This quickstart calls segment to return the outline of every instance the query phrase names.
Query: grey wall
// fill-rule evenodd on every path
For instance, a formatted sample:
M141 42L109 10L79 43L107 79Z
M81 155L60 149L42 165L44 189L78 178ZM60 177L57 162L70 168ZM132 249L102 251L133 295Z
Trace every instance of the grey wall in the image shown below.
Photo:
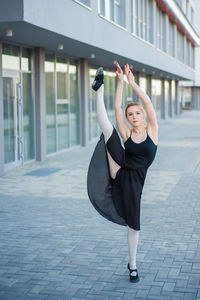
M75 2L71 0L59 0L59 6L56 1L42 0L34 0L34 6L31 0L24 0L24 20L27 22L57 33L63 35L63 41L65 36L67 37L81 42L116 54L141 63L163 70L181 77L184 76L185 79L194 79L194 71L190 68L179 62L174 58L158 50L152 45L132 35L130 31L130 22L127 20L128 31L121 29L102 18L98 16L98 1L92 1L92 10L88 10ZM130 14L128 16L130 19Z
M131 33L130 11L130 1L127 1L126 12L126 23L127 29L124 29L111 23L98 15L98 1L91 1L92 7L88 9L72 0L59 0L59 3L52 0L12 0L0 0L2 7L0 14L0 36L11 41L58 52L58 44L62 43L65 49L61 53L87 59L90 63L90 54L95 53L96 57L92 63L112 66L114 59L119 59L123 64L127 61L135 66L135 71L141 71L142 66L147 69L147 74L151 74L152 69L157 69L156 77L162 72L165 72L164 76L171 74L170 79L181 79L194 80L195 73L193 69L178 61L178 60L159 50L153 45L140 39ZM13 28L14 32L12 38L5 38L5 28Z
M23 0L0 0L0 22L7 21L5 22L14 21L19 21L23 20ZM31 1L30 1L31 3L33 2Z

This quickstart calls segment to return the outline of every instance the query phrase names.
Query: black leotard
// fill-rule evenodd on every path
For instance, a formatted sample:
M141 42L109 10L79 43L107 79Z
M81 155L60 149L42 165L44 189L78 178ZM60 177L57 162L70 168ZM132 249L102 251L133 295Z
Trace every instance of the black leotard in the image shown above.
M113 132L106 145L102 136L95 150L89 166L88 175L88 194L91 201L100 214L101 214L106 218L116 223L123 225L127 225L136 230L140 230L140 209L141 195L147 171L154 159L157 151L157 147L148 135L144 142L139 143L135 143L130 136L124 144L124 148L123 148L117 131L113 128ZM121 167L117 173L116 177L113 181L109 175L109 167L106 153L105 146L114 160Z

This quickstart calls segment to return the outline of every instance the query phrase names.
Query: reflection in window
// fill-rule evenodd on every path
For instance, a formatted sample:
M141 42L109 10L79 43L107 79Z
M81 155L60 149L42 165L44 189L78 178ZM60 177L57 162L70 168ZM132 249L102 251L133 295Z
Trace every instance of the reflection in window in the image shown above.
M3 44L2 58L2 65L3 69L9 69L16 70L20 70L20 55L19 57L20 52L20 48L12 45L7 44Z
M161 105L162 89L162 84L160 80L153 79L152 82L152 102L155 109L157 113L157 116L160 117L161 115Z
M56 116L55 95L56 93L55 88L55 78L54 73L55 73L54 69L55 61L54 55L50 55L46 54L45 67L46 87L46 128L47 154L52 153L56 151Z
M47 153L51 153L62 150L80 143L79 99L78 88L78 73L77 62L74 60L68 60L62 57L56 57L53 55L46 54L45 68L46 80L46 121L47 143Z
M67 64L66 59L65 59L58 57L57 57L56 61L56 65L57 83L57 99L66 99L68 98L68 94L67 89L68 89L67 82Z
M100 5L99 8L100 13L108 19L124 27L125 27L125 1L119 0L100 0L99 5Z
M22 74L23 92L23 128L24 148L24 159L25 161L30 160L34 158L34 112L33 91L33 77L32 73L27 73L23 72Z
M153 0L132 0L132 32L136 35L143 39L152 43L153 43L153 28L155 20L154 21L153 14Z
M76 61L71 60L70 62L69 69L70 83L69 81L70 87L70 146L72 146L76 145L80 143L80 117L79 119L80 111L79 103L78 84L78 70Z
M22 48L22 52L21 65L21 69L24 71L31 71L32 69L32 49L24 48Z
M57 142L58 140L57 150L61 150L65 149L69 147L69 105L67 104L58 104L57 107Z
M177 44L178 58L180 61L184 62L184 37L179 31L178 29L177 34Z

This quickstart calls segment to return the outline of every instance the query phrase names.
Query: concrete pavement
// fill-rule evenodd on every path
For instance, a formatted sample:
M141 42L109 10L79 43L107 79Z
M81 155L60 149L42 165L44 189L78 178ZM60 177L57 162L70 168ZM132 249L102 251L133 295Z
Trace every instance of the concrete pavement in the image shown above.
M134 299L200 299L200 116L200 112L187 111L177 118L164 121L160 121L160 140L156 160L149 170L142 198L141 223L141 228L137 259L137 265L140 277L140 282L135 284L129 282L126 268L128 259L127 238L127 228L112 223L106 220L95 211L87 197L86 184L87 167L95 145L94 143L85 148L78 147L50 158L43 162L35 162L13 170L0 178L0 300L23 299L95 299L125 300Z

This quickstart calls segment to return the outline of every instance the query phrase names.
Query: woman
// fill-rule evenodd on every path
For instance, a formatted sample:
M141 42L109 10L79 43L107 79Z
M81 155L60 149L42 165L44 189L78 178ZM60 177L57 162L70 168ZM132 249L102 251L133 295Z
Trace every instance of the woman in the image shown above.
M122 107L122 98L124 75L122 70L118 63L116 64L117 86L114 105L116 122L125 147L122 147L118 134L108 119L104 104L104 93L103 68L98 68L92 87L97 93L97 114L98 122L103 132L103 136L96 148L90 164L88 175L88 193L91 201L97 210L105 217L110 220L119 224L128 226L128 236L129 258L128 268L130 273L130 281L135 282L139 281L138 271L136 265L136 254L138 242L140 226L140 203L142 191L148 167L150 166L155 157L158 141L158 128L156 116L151 100L141 88L136 83L128 64L125 65L125 72L128 82L143 103L144 107L139 103L129 103L125 111L127 119L131 127L128 126L124 118ZM109 168L110 180L106 177L106 168L101 167L106 164L103 156L102 139L105 144L105 152L107 155L107 168ZM147 125L145 125L145 111L147 116Z

